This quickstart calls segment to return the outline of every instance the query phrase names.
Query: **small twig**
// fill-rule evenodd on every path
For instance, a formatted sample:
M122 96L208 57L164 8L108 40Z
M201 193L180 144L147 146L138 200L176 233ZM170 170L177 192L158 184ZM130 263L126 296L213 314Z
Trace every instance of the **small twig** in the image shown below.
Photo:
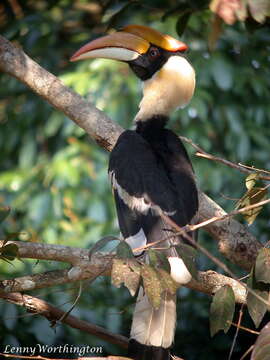
M79 285L79 290L75 300L72 304L70 308L62 315L58 321L59 322L63 322L66 317L70 314L78 302L80 298L82 291L82 283L80 280Z
M269 307L270 305L269 301L266 301L262 296L258 295L255 291L239 280L235 274L222 262L216 257L213 255L206 249L195 241L192 237L188 235L185 228L189 227L186 226L182 228L177 225L174 221L167 216L163 214L160 216L165 220L167 224L171 225L173 229L174 229L178 232L176 234L183 236L196 248L200 251L206 256L214 263L222 269L237 282L246 288L246 290ZM270 202L269 198L267 202Z
M168 217L165 215L161 215L167 223L171 225L172 227L176 229L176 225L179 231L170 236L164 239L159 240L148 244L144 246L135 249L133 250L137 252L142 251L161 243L167 240L171 237L175 237L176 236L181 235L186 232L190 232L209 225L215 222L224 220L225 219L240 214L258 207L260 207L268 203L270 203L270 199L266 199L255 204L244 207L240 209L234 210L229 213L219 216L215 216L202 222L198 224L192 225L186 225L181 228Z
M202 222L198 224L194 225L187 225L182 228L182 230L189 232L190 231L194 231L200 228L204 227L217 221L220 221L225 219L231 217L262 206L268 204L266 203L270 203L270 199L266 199L255 204L244 207L240 209L231 211L230 213L219 216L216 216Z
M217 156L212 155L208 153L199 146L192 142L192 140L182 136L180 136L181 140L189 144L197 150L198 151L194 154L199 157L200 157L219 162L225 165L238 170L243 173L247 173L249 174L255 172L270 174L270 172L265 170L258 169L254 167L247 166L240 163L237 164L231 161L222 158ZM259 175L258 178L262 179L263 180L270 181L270 176Z
M235 347L236 341L239 331L240 327L241 327L241 323L243 315L243 304L242 304L239 312L239 316L236 328L236 331L234 336L233 341L231 346L229 355L228 360L232 360L231 359L233 352L233 351Z
M233 322L231 322L231 326L232 325L240 329L253 334L255 335L259 335L260 333L260 332L250 329L241 325L238 325L238 322L237 324Z
M252 172L256 171L262 173L270 174L270 171L264 169L260 169L253 166L249 166L241 163L238 163L238 165L251 170Z
M240 359L241 360L242 360L253 350L254 346L253 344L251 347L250 345L250 347L243 355Z

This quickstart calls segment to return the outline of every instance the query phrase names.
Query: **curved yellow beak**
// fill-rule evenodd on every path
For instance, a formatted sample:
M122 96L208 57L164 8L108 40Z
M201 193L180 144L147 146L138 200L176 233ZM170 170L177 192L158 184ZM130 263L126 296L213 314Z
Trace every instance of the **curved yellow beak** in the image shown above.
M146 53L151 44L158 46L165 50L174 52L179 51L184 51L187 49L187 45L182 42L148 27L139 25L128 25L118 32L99 38L88 43L82 47L71 57L70 61L74 61L91 58L105 58L126 61L130 61L135 59L140 55Z
M150 28L146 26L138 25L128 25L121 30L140 37L144 39L150 43L159 47L165 50L173 52L180 51L184 51L188 48L186 44L168 35L162 33L154 29Z

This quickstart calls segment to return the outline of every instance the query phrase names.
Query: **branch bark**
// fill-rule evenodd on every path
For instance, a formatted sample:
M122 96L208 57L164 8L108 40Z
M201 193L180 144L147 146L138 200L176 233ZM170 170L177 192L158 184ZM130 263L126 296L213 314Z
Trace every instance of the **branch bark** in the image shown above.
M43 300L36 297L31 296L19 293L10 293L8 294L0 293L0 298L17 305L25 307L27 311L44 316L52 323L60 321L65 324L100 338L113 344L118 345L124 348L128 348L128 339L122 335L118 335L114 334L107 330L103 328L98 326L79 319L71 315L65 316L65 312L55 307Z
M52 246L54 250L59 249L58 254L62 254L64 258L58 255L58 261L70 262L65 255L66 251L70 252L70 257L76 265L70 269L50 271L48 272L20 277L10 280L4 280L0 281L0 298L4 294L12 292L21 292L49 287L66 283L70 283L81 280L92 280L99 276L110 276L111 272L112 262L114 254L95 253L87 263L81 261L81 265L79 265L82 253L85 260L85 252L88 250L57 245L29 243L18 241L13 241L18 247L18 256L22 258L39 258L38 251L36 257L34 255L35 249L38 250L41 244L45 255L48 247L48 255ZM199 272L198 281L193 279L185 287L211 295L215 293L219 288L225 285L230 285L234 290L236 302L242 304L246 304L246 289L235 280L229 277L219 274L214 271L207 271L205 272ZM50 261L50 255L45 259ZM44 261L44 256L41 257Z
M103 113L97 109L93 105L65 86L61 81L41 67L27 56L20 48L13 45L7 40L0 35L0 70L18 79L47 101L58 110L64 113L79 126L85 130L99 145L110 151L113 147L118 137L123 130L122 128L111 120ZM206 229L219 243L219 250L231 261L245 269L249 270L254 262L258 249L263 247L248 230L246 226L244 226L232 219L227 219L209 225ZM200 221L225 213L216 203L205 195L201 194L199 211Z

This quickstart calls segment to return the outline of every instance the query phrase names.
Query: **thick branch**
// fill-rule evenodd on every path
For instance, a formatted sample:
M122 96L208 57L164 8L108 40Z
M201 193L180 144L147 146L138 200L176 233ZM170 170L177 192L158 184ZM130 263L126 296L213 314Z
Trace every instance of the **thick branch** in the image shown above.
M108 118L105 114L96 108L95 106L67 87L56 77L44 69L31 59L18 47L14 46L8 41L4 37L0 36L0 70L16 78L50 103L54 107L65 114L82 128L104 148L111 150L118 137L122 130L121 127Z
M247 227L230 217L226 218L226 219L214 222L205 227L205 228L218 242L219 251L233 263L238 265L246 270L250 270L255 261L258 252L262 245L247 229ZM201 192L200 194L200 198L199 221L202 222L216 216L218 217L226 215L226 212L218 205L206 195Z
M47 100L52 106L66 114L69 118L77 123L81 127L103 147L108 150L112 149L118 137L123 130L103 113L97 109L91 104L68 88L64 86L60 80L42 68L28 57L21 49L14 46L0 35L0 70L9 74L25 84L40 96ZM246 269L250 269L256 256L257 252L261 245L248 231L246 227L231 218L211 224L206 228L219 242L219 248L222 253L233 262ZM224 211L221 208L206 196L202 194L200 197L200 221L219 215Z
M28 242L16 241L11 241L18 246L18 256L21 258L30 258L38 260L44 260L65 262L74 265L81 265L85 263L89 263L89 250L85 249L72 247L61 245L48 244ZM4 241L0 239L0 248L4 245Z
M21 292L48 287L81 280L92 280L99 276L110 276L112 260L115 255L96 253L91 258L91 262L85 263L81 266L77 265L69 270L59 270L51 271L39 274L31 275L20 277L10 280L6 280L0 281L0 293ZM217 273L213 271L208 271L206 272L199 272L198 281L192 280L189 284L185 285L189 288L211 295L217 291L221 287L225 285L230 285L233 289L235 293L236 302L241 303L246 303L246 290L236 281L226 276ZM28 249L32 258L33 256L33 252L28 245L33 243L15 242L18 246L19 254L24 253L24 258L28 258L26 250ZM81 249L75 248L74 255L72 256L76 257L76 253L79 254ZM69 247L66 247L72 254L73 248ZM50 247L52 245L42 245L45 252L46 246ZM58 246L62 249L62 253L64 253L64 246ZM76 262L80 260L80 256L77 257Z
M38 298L23 294L19 293L13 293L5 294L0 294L0 298L2 298L9 302L25 307L29 311L46 317L49 321L54 322L60 321L72 327L98 337L113 344L115 344L125 348L127 348L128 344L128 339L121 335L116 335L105 329L101 327L94 325L70 315L65 316L65 312Z

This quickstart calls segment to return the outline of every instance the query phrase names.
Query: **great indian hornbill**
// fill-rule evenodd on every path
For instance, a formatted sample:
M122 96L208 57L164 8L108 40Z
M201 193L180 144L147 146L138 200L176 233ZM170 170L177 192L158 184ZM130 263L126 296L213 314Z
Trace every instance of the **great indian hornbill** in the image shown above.
M129 25L117 32L91 41L77 51L72 57L72 61L91 58L106 58L124 61L143 82L143 98L139 106L139 110L135 118L135 130L126 130L120 136L110 155L109 172L115 200L120 230L124 239L134 249L162 239L168 239L160 245L167 256L170 264L172 278L180 284L186 284L192 277L174 248L176 241L172 236L172 230L160 214L165 214L177 224L183 226L194 221L198 208L198 195L192 167L184 146L177 135L165 128L172 111L187 104L193 95L195 84L195 72L183 53L188 48L184 43L145 26ZM176 298L167 292L163 294L160 307L154 310L141 286L138 295L130 334L129 357L138 360L170 360L170 350L174 337L176 317ZM138 252L134 255L143 257L148 261L146 252ZM184 241L179 235L177 241Z

